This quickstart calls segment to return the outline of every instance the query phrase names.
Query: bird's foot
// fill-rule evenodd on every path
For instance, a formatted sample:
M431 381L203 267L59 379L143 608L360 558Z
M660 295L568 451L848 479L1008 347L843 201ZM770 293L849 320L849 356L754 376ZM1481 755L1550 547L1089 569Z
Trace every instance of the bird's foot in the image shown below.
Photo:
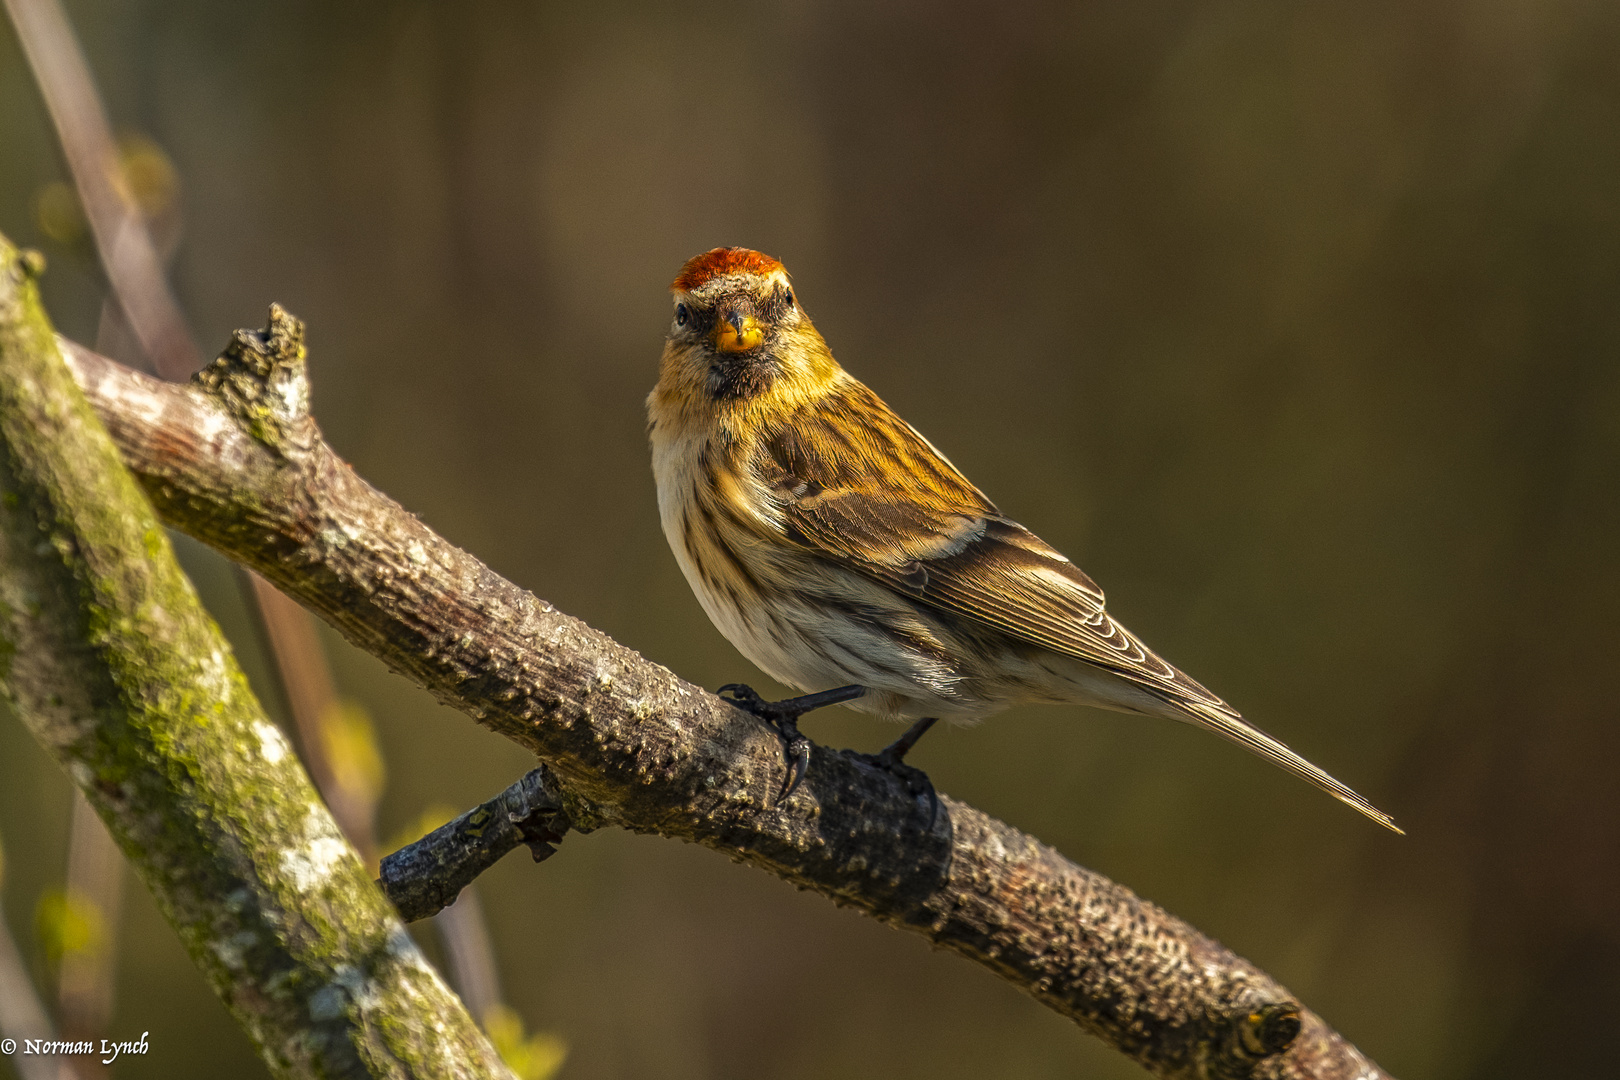
M779 805L792 795L804 778L809 765L811 742L798 731L797 722L799 717L813 710L858 698L866 692L864 686L852 685L773 702L764 701L755 690L743 684L728 684L719 688L718 694L767 723L784 740L784 758L788 770L783 789L772 805Z
M930 717L916 721L903 735L877 754L857 754L856 756L895 776L902 782L914 800L926 796L929 811L927 831L931 832L936 821L939 807L938 795L931 780L923 770L905 763L904 758L920 738L938 721Z

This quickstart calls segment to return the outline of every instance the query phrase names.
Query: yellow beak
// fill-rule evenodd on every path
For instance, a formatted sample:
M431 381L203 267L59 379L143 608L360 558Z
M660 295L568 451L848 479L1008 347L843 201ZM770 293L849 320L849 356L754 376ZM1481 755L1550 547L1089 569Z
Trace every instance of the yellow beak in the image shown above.
M713 340L714 346L720 352L741 352L756 348L764 339L764 330L752 315L731 310L724 312L716 324Z

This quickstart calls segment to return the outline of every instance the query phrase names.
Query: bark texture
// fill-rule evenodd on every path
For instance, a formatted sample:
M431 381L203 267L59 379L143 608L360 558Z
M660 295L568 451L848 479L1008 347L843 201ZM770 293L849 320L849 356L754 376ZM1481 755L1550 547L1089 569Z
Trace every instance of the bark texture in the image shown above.
M311 419L301 324L276 307L264 332L238 332L223 356L188 388L159 382L65 343L81 385L165 521L255 570L440 700L535 752L553 771L561 803L575 829L609 825L701 843L950 949L996 972L1162 1076L1375 1079L1386 1075L1263 972L1127 889L1076 865L1027 835L946 796L930 828L928 801L910 796L896 778L852 756L816 747L803 785L784 805L772 806L784 780L782 745L762 722L539 600L449 543L359 477L330 450Z
M336 828L281 734L260 709L222 636L175 562L164 529L64 366L33 282L43 262L0 239L0 686L30 730L68 771L108 826L204 974L278 1076L509 1078L510 1074L460 1004L420 955Z

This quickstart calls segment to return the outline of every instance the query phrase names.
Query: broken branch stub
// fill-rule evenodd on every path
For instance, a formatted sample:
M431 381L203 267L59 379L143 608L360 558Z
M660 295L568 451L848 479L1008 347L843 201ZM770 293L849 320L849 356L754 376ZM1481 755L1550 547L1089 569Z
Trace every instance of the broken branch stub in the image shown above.
M542 765L494 797L382 859L379 885L407 923L430 917L453 903L463 888L519 844L528 846L536 863L550 857L571 826L561 800Z

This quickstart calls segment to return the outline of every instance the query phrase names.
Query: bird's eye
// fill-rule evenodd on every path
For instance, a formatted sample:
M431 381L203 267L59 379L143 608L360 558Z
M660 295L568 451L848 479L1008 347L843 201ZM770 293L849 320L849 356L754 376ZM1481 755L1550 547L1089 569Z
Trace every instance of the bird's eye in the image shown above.
M786 305L791 308L795 303L794 293L789 289L785 295Z
M675 316L677 325L684 326L687 324L689 316L688 310L685 304L678 304L676 309Z

